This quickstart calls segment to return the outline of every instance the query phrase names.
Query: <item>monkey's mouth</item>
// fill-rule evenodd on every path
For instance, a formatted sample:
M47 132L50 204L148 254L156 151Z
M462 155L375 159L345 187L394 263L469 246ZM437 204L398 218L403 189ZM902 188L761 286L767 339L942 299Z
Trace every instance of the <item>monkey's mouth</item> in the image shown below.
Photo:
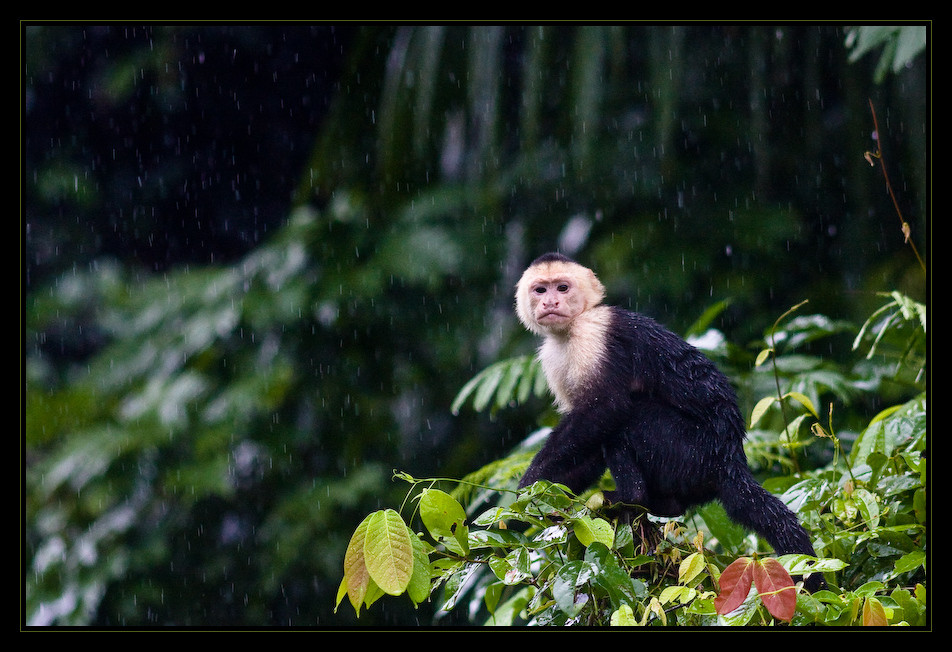
M539 322L548 321L563 321L569 317L557 311L552 310L550 311L546 311L540 314L537 319Z

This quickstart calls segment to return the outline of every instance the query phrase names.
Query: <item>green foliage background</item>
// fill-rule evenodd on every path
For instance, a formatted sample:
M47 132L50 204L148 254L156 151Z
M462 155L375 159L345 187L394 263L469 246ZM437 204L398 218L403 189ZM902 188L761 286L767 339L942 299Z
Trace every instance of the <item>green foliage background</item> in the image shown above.
M734 347L758 339L781 312L807 297L814 311L859 323L882 303L874 292L894 289L924 301L926 283L899 230L896 214L862 153L872 148L868 98L878 107L886 161L920 251L928 251L926 55L924 28L864 31L834 26L631 26L114 26L23 25L23 526L24 625L328 626L358 622L333 608L345 549L355 526L372 510L400 504L405 489L390 480L394 468L420 476L460 477L503 455L536 427L545 399L494 412L450 411L458 390L483 368L533 347L511 315L511 288L527 259L557 246L599 269L614 302L651 314L681 333L710 304L730 300L717 325ZM860 396L838 417L847 431L911 392L900 383L884 395ZM429 609L389 605L361 618L360 624L429 624Z

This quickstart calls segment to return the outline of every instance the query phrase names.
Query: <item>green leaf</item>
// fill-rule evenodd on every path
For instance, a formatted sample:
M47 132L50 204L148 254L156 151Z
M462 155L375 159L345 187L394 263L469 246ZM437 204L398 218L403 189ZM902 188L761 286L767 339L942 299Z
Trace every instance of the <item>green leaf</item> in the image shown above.
M850 453L850 458L854 463L864 461L871 453L880 452L890 458L900 445L911 445L916 443L919 437L924 437L926 430L926 410L927 402L926 395L922 394L904 404L897 409L883 411L874 418L853 444Z
M482 380L477 388L473 402L474 409L478 412L483 410L490 402L506 371L506 365L501 362L490 367L484 372Z
M789 397L794 399L802 404L815 418L819 418L817 411L812 402L804 393L792 391L784 395L785 397Z
M496 626L509 626L513 624L521 612L526 609L529 601L530 588L526 587L516 593L505 602L494 610L491 617L486 624Z
M364 603L369 587L372 582L365 563L364 546L368 527L375 514L370 514L359 524L352 536L345 553L344 562L344 574L341 587L338 593L338 606L345 593L348 597L352 606L359 615L360 607Z
M600 518L594 518L586 516L578 517L574 522L574 529L576 536L583 546L587 547L597 541L609 547L612 545L614 538L614 530L610 523Z
M691 337L698 336L705 332L716 317L729 307L731 303L731 299L725 299L715 303L707 308L695 322L685 331L684 335L686 339Z
M759 400L752 411L750 425L752 428L760 420L776 399L773 397L768 396Z
M614 608L617 608L624 604L635 604L644 593L640 583L632 579L628 570L621 567L615 554L604 543L596 542L586 549L584 559L598 567L598 572L594 579L594 584L608 595Z
M710 532L723 548L730 551L739 550L744 544L748 535L747 531L736 523L729 517L721 504L715 500L695 510L701 517Z
M532 576L530 568L531 561L529 555L528 550L524 548L519 548L508 553L504 558L494 557L490 558L489 564L491 569L498 579L506 585L515 585Z
M428 599L431 589L429 560L424 542L417 536L411 536L413 551L413 571L407 589L407 593L410 598L415 604L419 604Z
M869 52L882 46L882 52L877 63L874 79L878 83L882 82L888 72L897 73L921 52L927 45L927 27L923 25L893 26L872 26L864 25L852 29L848 32L846 46L852 50L849 57L851 63L856 61Z
M693 600L697 593L696 589L685 586L673 585L665 588L661 593L658 600L663 604L678 602L682 604L686 604Z
M429 533L438 541L442 542L455 552L463 554L468 553L468 529L464 523L466 516L465 511L458 501L448 494L442 491L434 489L425 489L420 500L420 516Z
M553 595L560 609L570 617L576 616L584 606L585 599L576 600L576 588L584 585L593 580L599 572L595 564L580 560L575 560L567 563L559 569L553 584Z
M535 392L536 378L542 376L541 368L533 356L525 356L523 363L522 371L516 393L516 401L521 404L528 400L529 396L535 393L540 396L542 392Z
M876 496L867 490L862 488L858 488L853 492L852 497L868 527L874 529L879 526L880 512L880 507L876 499Z
M610 625L613 626L636 626L638 623L630 606L625 604L611 614Z
M679 566L679 574L678 579L679 583L686 585L692 582L697 575L704 571L706 567L704 556L700 553L695 552L683 559Z
M494 614L497 606L505 590L506 586L504 582L495 582L487 586L483 597L483 601L489 613Z
M488 366L467 382L457 394L451 405L451 412L457 415L465 402L472 396L474 409L479 412L491 405L495 408L503 408L511 402L523 403L529 398L530 394L541 395L546 387L540 366L532 355L526 355L503 360Z
M924 551L917 550L902 556L895 564L894 573L899 574L913 571L923 566L926 562L926 556Z
M367 525L364 546L364 562L370 576L383 591L391 595L399 595L407 589L413 574L414 560L414 552L409 530L400 515L391 508L373 513Z

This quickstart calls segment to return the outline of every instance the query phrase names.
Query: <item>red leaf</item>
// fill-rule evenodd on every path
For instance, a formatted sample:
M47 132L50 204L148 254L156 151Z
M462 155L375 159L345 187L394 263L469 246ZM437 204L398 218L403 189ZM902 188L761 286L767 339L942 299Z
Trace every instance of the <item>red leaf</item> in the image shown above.
M796 591L793 580L780 563L775 558L766 558L755 562L753 572L754 582L761 600L772 616L780 620L788 621L792 620L796 607Z
M749 593L753 578L753 561L749 558L738 558L725 569L719 578L720 593L715 600L716 612L720 615L728 614L740 606L746 598Z

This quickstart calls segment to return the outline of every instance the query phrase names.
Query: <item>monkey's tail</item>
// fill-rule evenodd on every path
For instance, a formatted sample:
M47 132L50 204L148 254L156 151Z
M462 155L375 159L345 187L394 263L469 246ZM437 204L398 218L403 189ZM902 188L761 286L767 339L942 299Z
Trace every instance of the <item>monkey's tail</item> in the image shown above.
M781 500L762 487L751 474L746 473L741 477L732 477L729 486L720 492L720 500L731 519L763 536L771 545L778 555L795 553L816 556L810 536L800 523L795 513L788 508ZM811 593L827 586L820 572L814 572L805 580L804 585Z

